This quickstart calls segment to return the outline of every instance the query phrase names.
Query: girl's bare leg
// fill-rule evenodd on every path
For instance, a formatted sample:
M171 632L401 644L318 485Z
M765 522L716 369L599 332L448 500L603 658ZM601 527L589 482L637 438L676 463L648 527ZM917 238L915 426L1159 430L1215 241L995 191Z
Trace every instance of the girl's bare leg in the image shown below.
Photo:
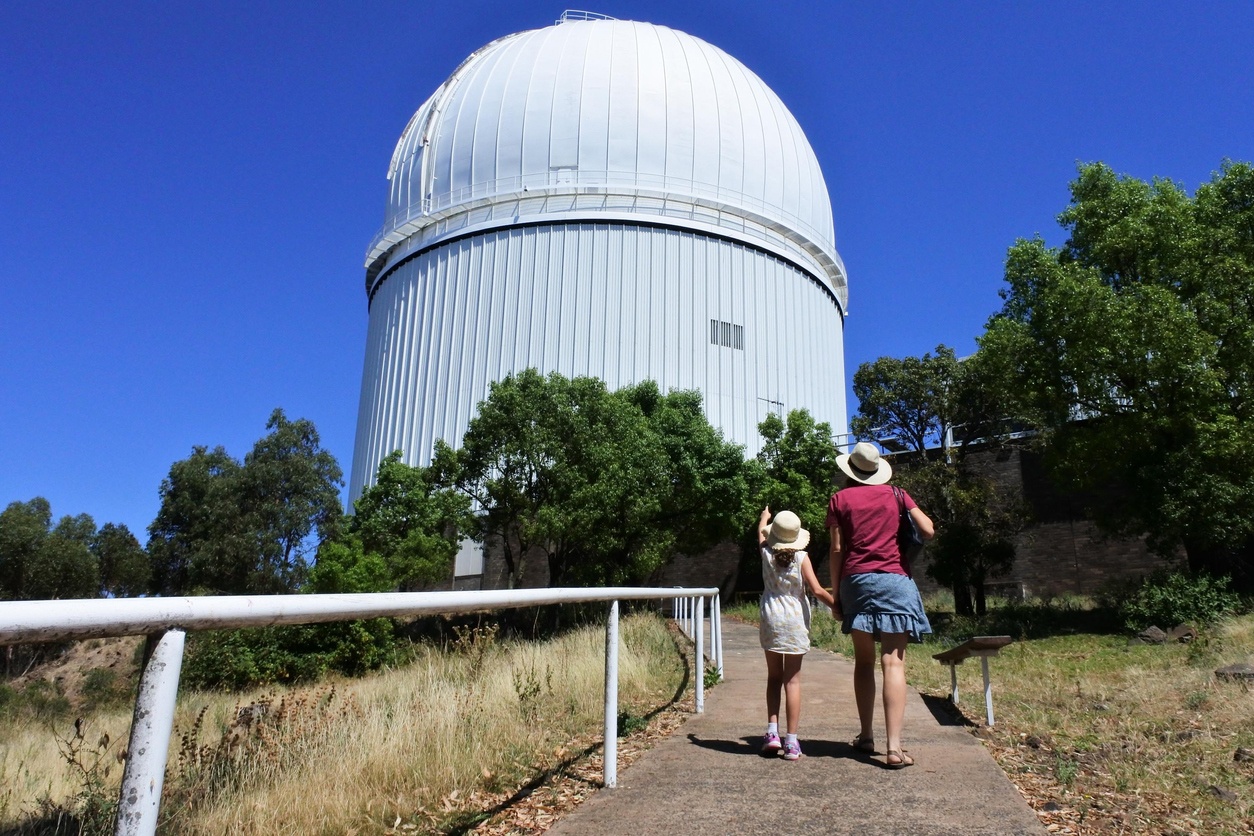
M881 664L883 675L883 695L887 740L886 749L901 752L901 735L903 726L907 689L904 665L904 657L909 636L904 633L884 633L881 637Z
M769 650L765 651L767 670L766 700L768 713L768 723L778 723L781 697L781 688L784 683L784 655Z
M873 736L873 721L876 689L875 674L875 659L876 653L874 636L870 633L857 630L853 630L850 635L853 641L855 658L854 681L855 697L860 725L859 738L870 740Z
M801 710L801 687L800 672L804 655L800 654L776 654L781 656L782 662L782 672L786 703L787 734L797 734Z

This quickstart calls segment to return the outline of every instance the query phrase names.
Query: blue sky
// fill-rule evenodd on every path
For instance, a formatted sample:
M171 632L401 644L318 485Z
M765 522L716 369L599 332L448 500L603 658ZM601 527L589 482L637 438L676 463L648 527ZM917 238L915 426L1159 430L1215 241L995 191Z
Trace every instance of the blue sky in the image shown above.
M44 495L56 515L90 513L98 523L124 523L145 541L168 467L198 445L221 446L242 459L275 407L312 420L345 471L350 467L365 340L364 249L384 218L386 171L394 143L417 106L470 52L499 36L552 23L567 6L535 2L371 3L120 3L0 4L0 505ZM1055 222L1078 161L1100 161L1137 178L1169 177L1192 191L1228 158L1254 160L1254 95L1250 93L1254 5L1247 2L678 3L673 1L584 4L586 10L675 27L717 45L758 73L793 111L815 148L833 199L838 247L851 275L846 374L878 356L920 354L942 343L968 354L998 300L1004 254L1016 238L1040 234L1056 245L1063 237Z

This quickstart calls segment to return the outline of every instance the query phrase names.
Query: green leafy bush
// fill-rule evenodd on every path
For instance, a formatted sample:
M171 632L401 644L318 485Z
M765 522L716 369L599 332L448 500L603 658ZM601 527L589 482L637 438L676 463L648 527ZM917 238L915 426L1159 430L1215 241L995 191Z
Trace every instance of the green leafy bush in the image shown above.
M373 619L350 622L209 632L192 635L183 667L183 680L189 687L219 690L237 690L269 684L314 681L332 671L354 676L394 662L398 648L390 619Z
M1166 630L1183 623L1206 625L1239 610L1240 597L1230 589L1230 580L1226 577L1216 577L1204 574L1191 575L1181 571L1159 570L1148 577L1142 582L1117 586L1103 593L1103 597L1119 614L1128 630L1140 630L1153 625Z

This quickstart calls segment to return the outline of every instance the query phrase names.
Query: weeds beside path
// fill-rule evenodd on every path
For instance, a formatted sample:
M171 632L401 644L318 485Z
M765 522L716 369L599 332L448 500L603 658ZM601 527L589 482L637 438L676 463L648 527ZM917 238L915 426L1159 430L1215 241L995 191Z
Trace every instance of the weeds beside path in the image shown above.
M960 714L1052 832L1076 834L1198 834L1204 836L1254 833L1254 760L1241 755L1254 749L1254 693L1241 683L1218 680L1212 672L1221 666L1254 659L1254 615L1223 621L1190 644L1130 645L1125 634L1070 632L1091 626L1093 619L1086 612L1066 613L1044 604L1022 607L1023 624L1018 631L1002 622L994 632L1020 633L991 665L997 726L984 726L980 664L958 666L960 694L969 695L958 709L948 706L949 669L931 660L931 654L981 631L979 624L963 624L964 635L944 633L944 613L934 641L910 649L906 662L909 681L929 702ZM852 647L835 622L820 607L811 629L816 645L852 656ZM753 622L756 607L733 612Z
M170 834L375 833L540 833L555 816L600 785L604 678L604 626L579 628L548 641L504 641L490 624L464 633L450 648L419 646L406 667L354 680L337 679L318 686L229 695L191 692L180 697L163 800L161 832ZM619 681L620 727L629 731L618 750L625 764L683 720L691 690L691 663L664 620L648 613L624 617L620 629ZM81 805L80 783L58 753L55 741L77 726L72 717L60 716L52 727L31 724L0 727L0 832L37 836L61 833ZM110 739L111 755L125 738L130 712L120 709L88 715L82 722L89 741ZM116 798L120 770L107 758L91 791L105 801Z

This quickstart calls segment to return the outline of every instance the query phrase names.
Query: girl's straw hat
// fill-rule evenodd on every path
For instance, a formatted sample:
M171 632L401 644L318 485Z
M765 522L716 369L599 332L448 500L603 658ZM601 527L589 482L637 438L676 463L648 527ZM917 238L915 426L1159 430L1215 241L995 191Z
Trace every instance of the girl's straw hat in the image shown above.
M858 442L850 454L845 454L837 456L837 465L848 477L859 483L867 485L879 485L888 482L892 474L892 468L888 461L884 460L875 446L867 442Z
M809 532L801 527L800 521L797 515L790 511L781 511L775 515L767 535L767 546L772 549L784 549L803 550L808 543L810 538Z

